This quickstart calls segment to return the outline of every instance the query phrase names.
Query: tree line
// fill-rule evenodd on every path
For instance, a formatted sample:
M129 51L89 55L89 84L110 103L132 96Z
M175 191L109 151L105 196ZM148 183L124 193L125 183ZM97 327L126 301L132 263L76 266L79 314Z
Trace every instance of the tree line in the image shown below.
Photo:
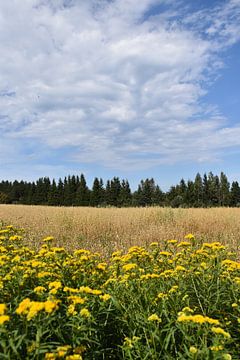
M115 177L104 184L103 179L95 177L91 189L87 185L84 175L76 176L68 176L63 179L59 179L57 183L55 179L51 180L47 177L39 178L36 182L16 181L0 181L0 203L38 205L65 206L115 206L119 207L138 206L153 206L190 207L207 207L230 206L235 207L240 206L240 187L238 181L229 182L227 177L222 171L219 177L211 172L202 176L198 173L193 181L181 179L179 184L170 187L169 191L163 192L153 178L141 180L136 191L131 190L128 180L122 179Z

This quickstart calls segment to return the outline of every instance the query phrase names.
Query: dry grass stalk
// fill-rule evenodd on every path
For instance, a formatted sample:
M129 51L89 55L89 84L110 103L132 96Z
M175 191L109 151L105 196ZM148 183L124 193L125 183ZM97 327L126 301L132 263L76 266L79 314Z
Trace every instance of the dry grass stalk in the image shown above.
M51 235L56 239L56 245L65 246L70 250L82 247L107 255L117 249L126 249L133 245L146 245L156 241L160 242L166 239L182 239L188 233L192 233L198 238L204 239L209 242L220 241L235 251L239 251L240 217L240 209L232 208L186 209L176 209L155 207L151 208L109 208L59 207L12 205L0 205L0 219L6 223L22 227L26 230L26 236L29 243L33 246L37 247L41 238Z

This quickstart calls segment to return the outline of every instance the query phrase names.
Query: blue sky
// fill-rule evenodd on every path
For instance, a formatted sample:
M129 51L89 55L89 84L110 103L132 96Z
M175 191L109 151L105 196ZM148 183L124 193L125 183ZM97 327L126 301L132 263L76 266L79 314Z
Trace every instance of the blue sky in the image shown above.
M240 0L140 0L85 0L13 0L0 3L0 128L1 132L0 153L0 180L34 180L45 175L57 179L66 175L84 173L90 186L95 176L101 177L105 180L115 176L128 179L134 189L142 178L153 177L165 191L183 177L193 179L196 173L225 171L230 180L240 180L240 21Z

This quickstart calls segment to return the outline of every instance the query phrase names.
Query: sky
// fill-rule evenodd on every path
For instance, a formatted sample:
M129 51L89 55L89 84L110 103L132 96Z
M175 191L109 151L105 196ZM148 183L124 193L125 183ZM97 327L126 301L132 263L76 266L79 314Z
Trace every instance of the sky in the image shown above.
M182 179L194 179L197 172L203 173L212 171L216 174L224 170L230 181L240 179L240 0L23 0L0 1L0 180L16 180L34 181L43 176L57 179L63 176L84 174L90 187L94 177L102 177L105 181L115 176L129 180L131 187L135 188L141 179L153 177L164 191Z

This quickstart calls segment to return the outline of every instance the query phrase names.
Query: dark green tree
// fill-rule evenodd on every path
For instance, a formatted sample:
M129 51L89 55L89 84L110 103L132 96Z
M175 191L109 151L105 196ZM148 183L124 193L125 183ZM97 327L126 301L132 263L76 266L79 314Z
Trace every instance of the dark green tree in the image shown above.
M87 186L85 178L83 174L81 174L79 184L76 193L76 199L75 204L79 206L89 206L90 202L90 192Z

